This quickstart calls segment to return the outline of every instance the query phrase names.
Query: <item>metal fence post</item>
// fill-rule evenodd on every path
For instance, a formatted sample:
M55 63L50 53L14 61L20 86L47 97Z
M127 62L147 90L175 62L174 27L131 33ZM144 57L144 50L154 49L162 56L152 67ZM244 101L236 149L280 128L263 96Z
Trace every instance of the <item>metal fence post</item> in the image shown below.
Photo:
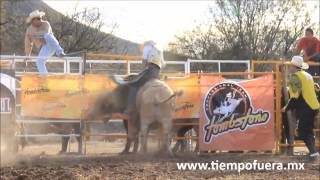
M126 63L127 69L127 75L130 75L131 71L130 69L131 65L130 67L130 61L128 59Z
M281 131L282 121L281 116L282 118L281 109L281 77L279 66L277 63L276 68L276 114L275 119L276 133L276 153L277 155L280 151Z
M248 71L246 72L250 73L248 76L248 79L251 79L251 73L249 72L251 72L251 68L250 64L251 64L250 60L248 60L247 67L248 67ZM252 70L252 72L253 72L253 71Z
M84 140L86 144L86 141L84 139L86 138L84 130L86 129L84 127L86 122L84 122L84 118L83 111L82 109L82 113L80 121L80 137L78 150L82 155L83 153L83 142ZM86 49L83 54L83 58L82 79L80 81L80 85L82 96L83 94L84 89L83 85L84 77L86 70L87 51Z
M87 50L85 50L83 54L83 62L82 75L85 75L86 70L86 66L87 54Z

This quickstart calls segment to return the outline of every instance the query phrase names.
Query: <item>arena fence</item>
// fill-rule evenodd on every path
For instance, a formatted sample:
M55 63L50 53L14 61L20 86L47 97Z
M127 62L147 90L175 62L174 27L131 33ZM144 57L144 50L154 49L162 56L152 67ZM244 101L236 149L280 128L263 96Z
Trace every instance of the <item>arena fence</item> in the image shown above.
M16 116L16 122L22 126L29 125L42 125L47 126L51 124L79 124L79 127L82 128L82 124L80 119L69 120L59 119L47 119L31 117L23 117L21 114L21 88L20 79L22 75L28 74L32 74L37 72L36 64L35 64L37 57L33 56L29 57L23 56L19 56L1 55L0 58L1 62L7 62L5 61L13 62L15 71L16 81L16 95L17 93L15 104L16 110L15 108ZM49 74L62 75L66 73L66 72L70 72L70 63L74 61L82 62L82 57L66 57L63 59L56 57L52 57L48 60L48 64L53 64L54 68L48 70L54 71ZM17 133L15 137L22 138L20 137L30 138L28 137L37 138L63 137L82 137L81 133L74 133L72 132L63 134L51 133L34 133ZM81 74L81 68L80 68L79 74ZM82 147L82 140L80 144Z
M187 73L195 73L199 71L202 72L249 72L251 71L251 65L250 60L200 60L188 59L187 62ZM233 65L237 66L236 68L232 68L229 66ZM193 66L197 66L198 67L193 67ZM229 70L232 69L232 71ZM242 68L240 67L243 66Z
M282 146L288 146L288 144L281 143L282 122L281 115L281 76L280 65L284 62L278 61L260 61L252 60L251 65L249 60L242 61L208 60L192 60L190 59L186 61L167 61L167 66L174 65L181 66L182 71L176 72L179 76L183 74L187 76L188 74L192 73L191 69L194 64L201 63L205 63L214 64L217 68L216 73L209 73L215 76L222 76L235 78L248 79L262 75L274 74L275 80L275 117L276 146L275 153L279 153ZM107 71L108 66L104 69L99 70L95 69L94 65L106 64L109 65L122 65L125 67L119 67L119 70L117 74L129 74L136 71L132 66L143 63L139 58L141 57L131 57L115 56L113 57L119 60L103 60L89 59L92 58L110 58L110 55L108 55L88 53L80 57L66 57L62 59L54 57L48 59L48 64L52 63L56 65L48 68L51 74L74 74L97 73L100 71ZM123 138L127 136L123 134L90 134L87 130L87 122L83 122L83 119L73 120L57 120L31 119L25 119L17 114L17 122L24 123L79 123L82 130L82 134L44 134L40 135L32 134L22 134L17 136L37 137L46 136L81 136L84 141L84 152L86 152L86 141L89 136L107 136L115 138ZM16 73L18 77L24 74L33 73L37 72L35 62L38 57L11 56L1 55L0 57L1 61L15 61ZM221 64L225 64L242 64L246 66L244 72L222 72ZM260 65L270 65L274 68L268 72L255 72L256 66ZM197 140L198 136L190 135L186 137L175 137L176 140L184 139L191 140ZM198 123L177 123L175 125L183 126L198 125ZM119 114L112 117L116 119L124 119L126 118ZM21 108L18 98L16 105L17 109ZM202 70L197 68L198 75L200 78ZM302 143L298 142L294 146L302 146ZM102 121L89 122L92 123L102 123ZM17 91L20 90L18 85ZM320 63L314 65L319 66ZM319 131L319 129L315 129L315 131ZM171 77L174 78L175 74ZM17 93L19 97L19 92L17 92ZM18 109L17 113L20 112ZM24 60L30 58L26 61Z

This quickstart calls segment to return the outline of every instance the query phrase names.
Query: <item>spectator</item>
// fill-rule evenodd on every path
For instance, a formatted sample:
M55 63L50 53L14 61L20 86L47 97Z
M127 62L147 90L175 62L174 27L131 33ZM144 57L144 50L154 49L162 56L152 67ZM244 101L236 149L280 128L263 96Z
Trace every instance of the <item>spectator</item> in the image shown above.
M316 62L320 60L320 56L316 55L320 53L319 49L316 47L319 46L320 41L315 37L314 36L313 30L311 28L307 28L305 31L305 37L301 38L298 43L294 51L294 54L298 55L302 52L300 51L303 50L303 58L305 62L310 62L308 61ZM311 75L316 76L320 74L319 66L310 66L309 70L308 71Z

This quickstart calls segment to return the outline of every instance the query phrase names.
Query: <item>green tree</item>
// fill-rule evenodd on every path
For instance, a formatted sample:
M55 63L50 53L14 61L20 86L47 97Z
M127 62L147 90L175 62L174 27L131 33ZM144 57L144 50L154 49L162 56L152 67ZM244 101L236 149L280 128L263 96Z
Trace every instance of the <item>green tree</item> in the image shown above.
M111 42L114 41L114 36L112 36L113 30L116 28L117 24L113 24L109 33L102 33L101 29L104 25L101 13L98 8L94 8L90 9L86 8L80 11L75 7L73 12L67 16L62 15L58 17L54 14L47 14L47 18L49 22L50 22L56 37L61 44L64 48L66 52L71 52L80 51L86 49L90 51L97 51L103 48L109 48L109 50L113 48L113 43L109 47L105 47L105 45L103 42L107 40Z

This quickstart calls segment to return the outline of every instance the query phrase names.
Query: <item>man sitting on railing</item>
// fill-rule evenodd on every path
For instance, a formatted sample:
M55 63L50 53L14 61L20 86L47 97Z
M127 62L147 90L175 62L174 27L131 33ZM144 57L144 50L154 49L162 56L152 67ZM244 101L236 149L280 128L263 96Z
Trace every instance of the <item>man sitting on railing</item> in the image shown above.
M320 107L315 91L314 82L312 76L308 73L304 71L309 67L303 60L302 56L294 56L291 61L289 68L290 75L289 82L289 89L290 99L288 103L285 107L284 110L292 109L296 110L296 115L299 120L298 127L298 131L299 137L303 140L307 147L309 151L309 157L308 155L309 160L315 160L319 159L319 154L316 149L315 144L315 139L313 130L315 117Z
M44 17L45 13L38 10L34 10L36 11L31 12L29 16L26 21L28 25L29 24L30 24L26 31L25 38L25 52L26 56L30 56L32 51L33 43L40 50L36 64L38 69L39 73L43 75L48 73L48 72L45 65L46 61L47 58L54 55L55 54L60 57L61 57L65 55L64 51L59 44L57 40L54 36L50 25L48 21L41 20L43 15Z
M294 49L294 54L299 55L301 51L302 50L303 50L304 56L304 61L307 62L309 61L314 62L320 62L320 49L316 47L319 46L320 42L316 37L314 37L313 31L311 28L307 28L305 31L305 37L301 38L297 44L295 50ZM309 70L308 71L311 75L315 76L319 76L320 75L319 66L310 66Z

